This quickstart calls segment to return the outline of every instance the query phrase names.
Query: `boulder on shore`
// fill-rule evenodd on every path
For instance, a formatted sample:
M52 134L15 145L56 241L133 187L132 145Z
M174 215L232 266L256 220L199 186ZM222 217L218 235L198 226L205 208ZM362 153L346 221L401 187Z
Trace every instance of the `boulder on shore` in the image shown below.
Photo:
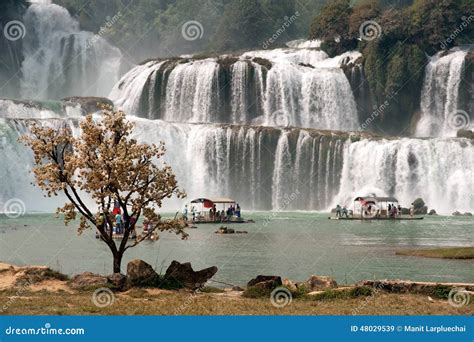
M287 288L290 292L294 293L298 291L298 284L293 281L289 279L285 278L283 281L283 286Z
M108 276L107 277L108 281L112 288L116 290L125 290L127 287L127 276L124 275L120 273L114 273Z
M134 259L127 264L127 277L129 281L132 285L144 285L152 283L156 278L157 280L158 275L155 271L151 265L142 260L138 259Z
M309 291L313 291L324 290L328 289L337 288L337 284L335 280L331 277L327 276L320 276L312 275L304 284L308 290Z
M167 270L166 269L165 278L168 280L174 280L182 285L187 288L194 289L201 287L211 278L217 273L218 269L216 266L209 267L199 271L194 271L190 263L181 263L177 261L173 260Z
M282 280L280 276L272 276L258 275L256 278L252 279L247 283L247 287L255 287L268 290L272 290L277 287L282 286Z
M108 287L109 285L109 281L107 277L97 274L90 272L85 272L73 276L69 282L69 285L72 289L85 290L93 288Z

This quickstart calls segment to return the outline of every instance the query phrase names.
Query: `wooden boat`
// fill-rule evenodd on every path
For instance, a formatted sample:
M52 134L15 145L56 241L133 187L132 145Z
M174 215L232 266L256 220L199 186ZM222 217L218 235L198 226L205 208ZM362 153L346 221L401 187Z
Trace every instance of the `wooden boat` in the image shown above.
M407 220L421 220L425 218L423 217L398 217L394 218L390 217L375 217L371 218L361 217L328 217L328 219L333 220L386 220L390 221Z
M239 208L238 204L235 200L228 198L198 198L191 201L191 204L201 204L201 211L196 210L194 206L191 211L191 216L194 209L195 211L195 218L188 221L192 224L219 224L223 223L227 224L254 223L254 220L246 220L242 217L240 217L240 208L238 212L238 213L228 217L226 213L229 206L233 206ZM222 205L222 211L224 211L224 216L222 215L220 210L217 209L217 205ZM216 217L212 216L211 212L213 208L217 210Z
M216 224L227 223L225 224L232 223L255 223L255 221L253 220L245 220L241 218L238 220L235 218L231 218L229 221L225 220L221 221L222 220L215 220L217 221L202 219L197 219L193 222L191 223L198 224Z
M341 210L340 206L338 206L339 212L339 216L336 211L336 217L329 216L328 219L335 220L390 220L394 221L405 220L421 220L425 217L412 217L402 216L402 215L399 209L400 207L396 198L392 197L385 197L368 196L364 197L356 197L354 200L353 210L347 210L345 207Z

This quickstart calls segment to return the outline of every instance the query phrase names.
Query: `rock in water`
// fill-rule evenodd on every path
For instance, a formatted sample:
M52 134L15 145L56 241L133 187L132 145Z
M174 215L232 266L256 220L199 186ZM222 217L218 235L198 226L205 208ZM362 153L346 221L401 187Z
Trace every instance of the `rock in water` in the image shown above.
M258 275L257 277L251 280L247 283L247 287L257 287L259 288L271 290L277 287L282 286L282 280L280 276L272 276Z
M185 287L188 288L194 289L198 288L202 286L211 278L215 275L218 270L217 266L213 266L199 271L194 271L192 268L191 263L180 263L174 259L166 271L165 276L166 279L174 279Z
M69 286L74 289L87 289L103 287L107 287L109 283L107 277L89 272L84 272L73 276L69 283Z
M428 211L428 208L422 198L418 198L413 202L414 210L414 214L417 215L426 215Z
M138 285L144 285L151 282L158 277L157 273L154 271L153 267L144 261L139 259L134 259L127 264L127 276L131 284Z
M435 215L436 217L437 213L434 209L431 209L428 214L429 215Z
M312 275L305 283L305 284L310 291L324 290L326 289L337 288L337 284L335 280L333 278L326 276L320 276Z

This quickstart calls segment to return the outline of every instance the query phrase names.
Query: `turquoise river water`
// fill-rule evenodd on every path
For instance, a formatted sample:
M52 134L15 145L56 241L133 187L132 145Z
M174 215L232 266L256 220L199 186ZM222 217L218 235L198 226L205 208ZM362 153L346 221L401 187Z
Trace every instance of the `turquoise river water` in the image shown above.
M242 285L258 274L274 274L295 280L305 280L312 274L334 276L339 283L352 283L364 279L385 278L430 281L474 282L474 260L448 260L395 255L396 251L405 248L426 248L440 246L474 246L474 219L470 217L427 217L420 221L363 221L336 221L327 219L327 214L303 212L278 212L271 213L255 212L246 214L246 218L252 218L256 222L251 224L233 225L234 229L247 230L248 234L221 235L214 233L220 225L199 225L198 229L189 229L190 239L182 241L172 233L162 233L159 241L151 242L147 241L126 252L122 266L126 273L126 263L133 258L140 258L150 263L159 271L164 272L173 259L183 262L190 261L195 270L215 265L220 269L213 280ZM62 221L50 214L30 214L14 220L0 215L0 261L20 265L36 264L49 266L64 273L71 274L87 271L108 274L112 269L112 258L107 246L95 238L95 233L91 230L78 237L74 223L66 228Z

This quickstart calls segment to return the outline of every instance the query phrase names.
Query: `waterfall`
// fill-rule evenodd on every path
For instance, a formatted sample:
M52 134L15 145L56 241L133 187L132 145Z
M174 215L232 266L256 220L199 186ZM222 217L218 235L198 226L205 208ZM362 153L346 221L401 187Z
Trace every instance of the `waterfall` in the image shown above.
M33 180L33 175L31 171L34 165L33 155L31 151L18 142L19 137L28 132L26 121L22 119L8 119L0 118L0 158L2 161L0 168L0 211L3 211L3 206L9 199L20 199L25 203L25 207L28 212L41 211L46 211L51 212L63 204L66 200L65 196L61 196L44 201L44 195L40 189L32 185ZM72 120L67 121L63 119L45 119L41 121L57 130L68 125L72 128L74 124Z
M331 59L322 51L305 48L289 48L266 51L254 51L245 53L240 56L221 56L213 58L195 59L188 57L150 61L131 70L118 82L109 97L121 108L129 114L152 119L161 119L172 122L259 124L275 127L284 127L288 126L323 129L355 130L359 124L356 105L349 82L341 68L342 59L359 57L359 53L348 53Z
M342 158L342 149L337 148L348 142L348 134L342 133L330 135L325 131L220 125L210 124L171 123L160 120L151 120L131 117L130 120L136 125L132 136L141 142L156 143L163 141L169 147L164 160L172 166L181 187L185 189L189 198L207 196L220 196L227 195L236 199L248 209L322 210L329 206L333 189L322 185L325 180L341 173L342 165L333 158ZM62 198L40 202L41 192L30 184L34 180L29 172L33 166L32 153L19 143L17 138L28 131L27 124L33 120L55 127L68 126L74 134L79 134L78 123L81 118L68 119L64 113L59 113L57 117L29 119L5 118L0 119L0 157L3 162L0 170L2 190L0 194L0 202L4 202L12 197L24 200L29 210L52 210L60 203ZM178 202L167 202L168 208L175 208L182 205ZM313 181L319 168L324 176L319 175L317 183ZM299 182L294 182L297 174L302 176ZM313 197L318 193L322 193L317 200ZM16 104L20 111L22 104ZM337 190L339 184L333 184Z
M467 51L456 48L448 52L442 51L433 56L426 67L421 99L421 116L416 128L416 135L422 137L430 137L455 136L458 129L462 128L466 128L470 121L469 114L461 108L458 107L459 91L464 64Z
M179 64L172 70L169 76L166 88L166 109L163 118L168 121L187 122L217 122L214 118L216 113L214 111L217 106L216 100L219 96L218 75L219 66L214 60L205 60L192 63Z
M405 138L398 140L381 140L375 141L365 140L345 145L344 150L344 164L341 179L340 191L333 203L342 203L349 205L355 196L364 196L371 193L381 196L392 195L396 197L402 205L408 207L413 200L420 197L431 207L442 213L451 213L455 210L468 211L474 209L474 179L471 167L474 162L474 142L466 139L441 138L425 140Z
M176 123L131 117L135 128L132 136L141 142L156 143L163 141L169 147L164 160L172 166L181 187L185 189L189 198L207 196L229 196L235 198L246 210L325 210L336 204L350 204L354 196L372 193L395 196L406 207L417 197L423 198L429 207L443 213L450 213L455 210L470 211L474 210L474 179L470 167L474 162L474 144L471 140L454 138L382 140L364 139L352 143L347 133L334 133L309 129L292 129L206 124ZM41 202L41 192L30 184L33 179L29 171L33 165L31 152L17 142L18 137L27 132L26 121L21 119L1 118L0 123L0 157L2 161L0 168L1 183L0 202L4 202L10 198L19 198L25 201L28 210L52 210L61 202L61 198ZM66 118L41 119L41 122L58 127L66 125L78 135L78 119ZM167 201L165 208L174 209L182 205L177 201Z
M22 64L21 94L22 98L35 99L59 99L69 96L83 96L87 95L106 96L119 77L119 71L122 57L120 51L111 45L103 38L90 32L80 31L78 22L72 18L66 9L58 5L38 3L30 5L23 18L27 33L23 41L23 50L24 60Z

